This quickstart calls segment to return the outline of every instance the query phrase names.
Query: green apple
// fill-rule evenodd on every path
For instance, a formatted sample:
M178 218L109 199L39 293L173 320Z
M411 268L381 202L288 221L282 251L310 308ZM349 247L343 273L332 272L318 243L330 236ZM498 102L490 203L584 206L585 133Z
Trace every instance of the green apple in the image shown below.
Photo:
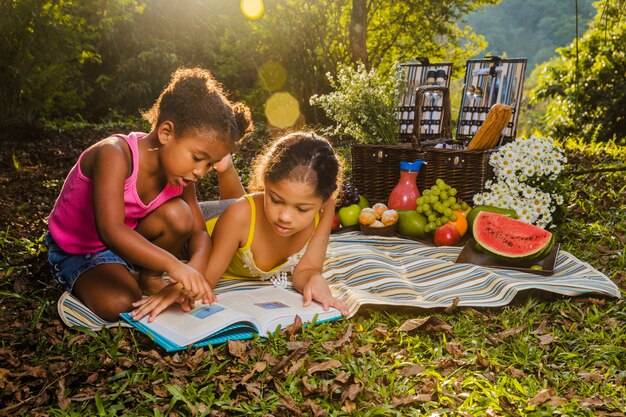
M359 205L361 209L368 207L369 207L369 203L367 199L364 196L360 195L359 196L359 201L358 205Z
M424 230L425 225L429 222L424 214L418 213L414 210L405 210L403 211L398 211L399 216L397 229L399 233L409 236L418 238L427 236Z
M346 206L339 209L337 213L339 217L341 225L345 227L350 226L357 225L360 212L362 208L357 204L351 204L353 205Z

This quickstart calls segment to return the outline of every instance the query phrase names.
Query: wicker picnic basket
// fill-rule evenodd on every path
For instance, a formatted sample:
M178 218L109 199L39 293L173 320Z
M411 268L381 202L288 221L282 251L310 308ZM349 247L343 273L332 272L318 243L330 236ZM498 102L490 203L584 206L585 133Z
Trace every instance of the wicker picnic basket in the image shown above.
M442 149L434 146L455 143L450 139L450 106L449 93L447 87L436 87L423 90L431 92L437 90L443 95L442 108L443 113L439 139L424 139L421 133L423 129L422 115L424 110L433 111L425 106L424 94L417 94L415 123L412 143L395 145L373 145L355 144L351 145L352 171L352 182L370 203L381 202L387 203L388 196L398 181L400 174L399 164L403 161L425 160L426 164L420 171L417 180L418 189L423 190L434 185L437 179L441 178L449 185L457 189L457 197L471 204L474 195L484 191L485 182L493 176L493 170L489 163L489 156L493 150L484 150Z
M387 146L352 144L352 182L367 199L376 202L386 202L400 175L399 162L421 159L427 162L418 175L417 184L420 191L430 187L440 178L457 190L457 197L471 205L475 194L485 191L485 182L493 177L493 169L489 163L490 155L497 149L477 150L464 149L483 122L491 106L497 101L511 106L513 113L503 133L499 145L512 141L515 137L522 94L526 58L502 59L498 57L485 57L485 59L474 59L466 61L465 82L462 94L462 100L454 141L450 127L450 105L448 85L420 85L405 102L416 105L409 114L413 115L413 126L404 130L410 133L410 143L402 143L408 135L400 136L401 145ZM433 106L432 97L435 92L441 94L441 105Z
M400 177L399 162L406 161L424 160L426 164L420 171L417 180L418 189L424 190L435 184L436 179L441 178L449 185L457 189L457 197L471 205L474 194L484 191L485 182L493 176L493 170L489 163L489 157L494 150L465 150L426 148L416 147L410 144L388 146L353 144L351 148L352 168L352 182L371 204L378 202L387 203L388 196Z

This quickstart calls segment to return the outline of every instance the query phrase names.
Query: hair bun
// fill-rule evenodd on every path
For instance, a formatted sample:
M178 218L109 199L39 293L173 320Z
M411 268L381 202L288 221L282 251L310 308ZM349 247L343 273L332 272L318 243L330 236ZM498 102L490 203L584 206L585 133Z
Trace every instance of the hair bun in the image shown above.
M239 141L254 130L251 112L249 108L244 104L240 102L232 104L232 109L235 119L236 126L239 133Z

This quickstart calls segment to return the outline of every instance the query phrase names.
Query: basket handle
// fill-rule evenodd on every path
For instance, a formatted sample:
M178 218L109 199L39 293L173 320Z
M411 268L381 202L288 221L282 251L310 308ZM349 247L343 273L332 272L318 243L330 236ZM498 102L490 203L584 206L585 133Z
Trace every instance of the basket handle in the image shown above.
M419 150L424 146L429 146L439 144L451 139L451 109L449 89L444 86L427 85L418 87L416 91L416 95L413 124L413 133L411 139L412 144L414 149ZM440 132L441 138L429 140L424 140L421 136L420 122L422 118L426 93L437 92L442 94L442 112L440 124L441 128Z

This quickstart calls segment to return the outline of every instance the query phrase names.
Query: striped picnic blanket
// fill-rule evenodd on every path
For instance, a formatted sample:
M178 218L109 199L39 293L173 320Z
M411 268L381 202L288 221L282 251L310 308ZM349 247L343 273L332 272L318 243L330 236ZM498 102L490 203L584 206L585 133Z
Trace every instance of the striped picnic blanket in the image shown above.
M512 270L488 268L470 264L455 262L461 251L461 247L437 247L401 238L369 236L356 232L350 232L331 236L323 273L330 283L333 294L348 304L351 317L363 306L376 306L427 308L438 308L451 306L458 298L458 306L491 307L506 305L521 291L533 289L570 296L591 293L620 298L620 290L607 276L565 251L559 251L553 275L543 276Z
M458 306L491 307L506 305L521 291L533 289L570 296L589 294L620 297L620 290L607 276L565 251L559 251L553 276L543 276L510 270L485 268L480 266L455 262L462 248L458 247L436 247L401 238L364 235L358 232L350 232L331 236L323 273L329 282L334 295L347 303L351 317L363 307L384 306L388 308L404 308L423 309L448 307L458 299ZM104 322L69 293L64 293L58 302L59 315L68 326L82 326L96 330L102 327L127 326L125 322ZM252 289L272 284L268 282L254 281L221 280L215 290L217 294L232 291Z

